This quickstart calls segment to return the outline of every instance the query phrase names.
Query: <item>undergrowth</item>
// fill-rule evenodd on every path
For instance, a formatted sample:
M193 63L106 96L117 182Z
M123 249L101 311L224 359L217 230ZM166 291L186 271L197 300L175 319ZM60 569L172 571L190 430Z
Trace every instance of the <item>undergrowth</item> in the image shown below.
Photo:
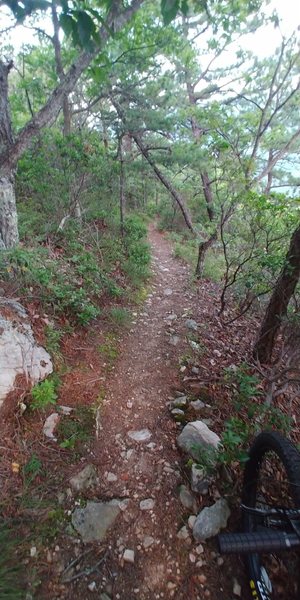
M75 222L69 222L67 230L52 235L45 243L40 241L34 246L22 246L0 253L0 278L8 283L11 295L15 295L28 300L37 299L51 315L62 315L76 324L85 326L101 314L101 304L107 295L113 298L119 298L125 294L128 286L139 287L149 275L150 250L148 245L144 240L146 233L146 226L138 216L129 216L125 222L125 235L122 241L116 227L112 227L110 232L104 232L100 241L88 225L80 229ZM55 353L59 352L60 333L53 328L47 327L48 344Z

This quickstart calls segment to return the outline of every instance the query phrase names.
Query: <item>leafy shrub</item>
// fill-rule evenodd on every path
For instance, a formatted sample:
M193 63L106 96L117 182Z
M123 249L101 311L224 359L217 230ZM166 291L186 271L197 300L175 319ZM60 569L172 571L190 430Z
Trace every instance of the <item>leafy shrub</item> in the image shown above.
M45 379L44 381L34 386L31 391L32 400L30 406L33 410L38 409L42 410L48 407L49 404L56 404L57 396L55 389L55 385L54 381L49 379Z

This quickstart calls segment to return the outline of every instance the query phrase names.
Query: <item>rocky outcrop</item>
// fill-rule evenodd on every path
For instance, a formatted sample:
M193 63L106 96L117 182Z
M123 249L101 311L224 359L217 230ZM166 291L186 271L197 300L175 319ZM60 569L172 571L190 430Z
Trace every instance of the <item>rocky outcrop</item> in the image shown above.
M45 378L53 369L51 358L44 348L36 344L32 329L26 311L19 303L12 300L6 300L2 299L0 302L0 408L6 397L14 388L17 376L22 376L31 386Z

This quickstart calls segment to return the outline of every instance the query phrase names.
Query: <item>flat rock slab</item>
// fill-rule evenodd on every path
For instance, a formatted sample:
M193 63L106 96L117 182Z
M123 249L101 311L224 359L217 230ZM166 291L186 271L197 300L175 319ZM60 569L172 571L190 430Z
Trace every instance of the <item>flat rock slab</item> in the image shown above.
M140 442L148 441L151 438L152 434L148 429L141 429L143 430L134 431L130 431L128 432L128 436L135 441Z
M217 448L220 442L220 438L217 434L210 430L204 422L199 420L199 421L190 422L186 425L177 439L177 443L180 448L190 454L193 458L197 459L199 455L199 446Z
M230 510L226 500L224 499L220 499L212 506L204 508L198 515L194 524L193 531L193 535L196 541L202 542L218 534L222 528L226 527L228 519L230 515Z
M88 501L85 508L77 508L73 511L72 518L72 525L80 535L84 543L96 541L102 541L105 537L108 530L112 525L120 512L120 509L117 502L108 503Z

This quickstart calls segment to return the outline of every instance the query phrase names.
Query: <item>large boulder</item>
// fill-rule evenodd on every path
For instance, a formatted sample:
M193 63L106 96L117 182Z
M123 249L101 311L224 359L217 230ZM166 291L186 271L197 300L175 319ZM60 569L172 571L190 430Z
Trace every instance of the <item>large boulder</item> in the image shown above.
M195 459L199 458L199 447L210 448L208 447L217 449L220 443L220 439L218 435L209 429L207 425L202 421L198 420L198 421L191 422L186 425L180 434L177 439L177 443L180 448L189 454Z
M36 344L31 326L26 311L19 303L12 300L8 300L0 299L0 408L6 397L14 388L17 376L22 376L31 386L47 377L54 370L50 356L44 348Z

